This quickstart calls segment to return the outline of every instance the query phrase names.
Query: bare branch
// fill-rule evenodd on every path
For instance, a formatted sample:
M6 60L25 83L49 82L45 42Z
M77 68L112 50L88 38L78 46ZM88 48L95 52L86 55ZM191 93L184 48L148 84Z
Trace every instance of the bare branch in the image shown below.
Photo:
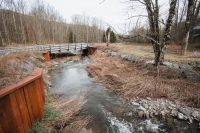
M160 43L151 37L143 35L137 34L139 35L134 36L130 36L131 38L140 37L147 39L154 42L156 45L160 45Z
M98 3L101 4L105 2L107 0L102 0L102 1Z
M126 19L126 20L136 17L149 17L146 15L135 15L133 16L132 16Z

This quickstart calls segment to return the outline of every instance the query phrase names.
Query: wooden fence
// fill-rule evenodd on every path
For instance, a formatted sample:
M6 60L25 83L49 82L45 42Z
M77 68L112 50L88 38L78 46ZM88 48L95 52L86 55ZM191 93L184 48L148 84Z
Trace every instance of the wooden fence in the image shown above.
M32 74L21 81L17 83L7 87L0 89L0 133L29 133L30 131L31 126L36 119L43 117L45 99L44 94L44 86L42 76L42 69L38 68L36 68Z

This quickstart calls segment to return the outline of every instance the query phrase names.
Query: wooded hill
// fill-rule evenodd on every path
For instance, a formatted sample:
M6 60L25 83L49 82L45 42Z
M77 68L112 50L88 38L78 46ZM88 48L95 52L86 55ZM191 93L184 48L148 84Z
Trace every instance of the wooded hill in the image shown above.
M32 14L31 15L27 14L18 13L14 11L2 9L0 11L0 46L3 46L17 44L41 44L52 43L73 43L90 42L88 43L95 42L102 42L104 32L97 21L93 22L92 24L80 23L80 21L77 21L71 24L68 24L64 22L57 20L50 19L46 19L40 16ZM75 16L76 20L81 20L80 16Z

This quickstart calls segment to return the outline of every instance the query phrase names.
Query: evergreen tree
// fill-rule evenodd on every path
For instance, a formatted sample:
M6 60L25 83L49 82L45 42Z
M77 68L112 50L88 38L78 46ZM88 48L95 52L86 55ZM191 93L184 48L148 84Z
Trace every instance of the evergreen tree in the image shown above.
M106 31L106 35L104 32L103 37L103 42L106 42L106 37L108 36L108 32L110 32L110 43L112 43L116 42L116 36L114 32L112 31L110 27L108 27Z

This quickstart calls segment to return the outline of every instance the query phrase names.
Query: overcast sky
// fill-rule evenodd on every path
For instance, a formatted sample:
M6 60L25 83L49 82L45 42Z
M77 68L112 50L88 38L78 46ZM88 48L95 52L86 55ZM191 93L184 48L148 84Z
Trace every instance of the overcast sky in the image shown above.
M83 14L89 16L97 17L97 18L101 19L107 23L108 23L114 27L118 32L122 32L122 31L124 28L124 24L125 24L127 20L124 20L128 17L126 14L126 4L123 3L124 0L107 0L101 4L102 0L46 0L50 5L54 6L59 13L69 22L71 21L71 16L77 14L81 15Z
M130 16L129 8L128 10L128 5L124 3L127 0L104 0L106 1L102 3L101 4L102 0L43 0L45 1L55 8L66 21L69 22L71 21L71 17L74 15L83 15L96 17L102 20L111 25L119 32L125 32L125 23L127 28L128 27L129 27L130 20L127 20L128 16ZM141 9L139 10L137 10L137 13L134 9L132 12L132 14L144 14L146 13L145 10ZM133 25L133 21L134 23L136 19L136 17L134 21L134 19L131 20ZM144 24L146 22L140 22ZM158 0L161 1L165 1L163 0ZM143 20L140 21L144 21L144 18Z

